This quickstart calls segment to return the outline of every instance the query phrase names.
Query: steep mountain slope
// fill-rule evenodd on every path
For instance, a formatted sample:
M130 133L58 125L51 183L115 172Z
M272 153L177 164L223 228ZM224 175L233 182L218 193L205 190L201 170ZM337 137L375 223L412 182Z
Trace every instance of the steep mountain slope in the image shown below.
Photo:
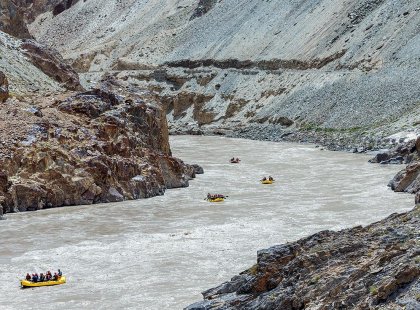
M77 3L69 9L56 16L50 13L39 16L30 27L31 33L44 42L60 49L79 72L89 72L84 75L85 86L98 79L103 70L115 70L120 78L156 91L170 115L169 120L173 131L184 131L187 123L192 129L219 129L248 128L250 124L275 126L280 135L287 134L296 129L325 128L362 132L376 127L383 136L401 130L404 125L410 128L419 120L420 91L418 85L420 74L420 18L418 5L412 1L372 0L342 1L323 0L265 1L244 0L200 1L130 1L120 2L91 0ZM409 115L403 122L398 122L400 115ZM382 126L393 122L391 129Z

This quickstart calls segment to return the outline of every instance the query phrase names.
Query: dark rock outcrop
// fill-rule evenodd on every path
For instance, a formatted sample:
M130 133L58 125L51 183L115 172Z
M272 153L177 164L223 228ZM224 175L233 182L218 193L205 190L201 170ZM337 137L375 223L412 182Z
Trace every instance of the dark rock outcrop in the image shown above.
M71 7L76 4L80 0L62 0L54 6L52 11L54 16L55 16L63 12ZM87 0L83 1L86 2Z
M27 25L35 20L37 16L48 11L52 11L54 16L58 15L80 1L78 0L38 0L34 1L22 0L0 0L0 30L20 39L28 39L33 37L28 30Z
M168 132L165 114L153 100L151 95L144 94L141 98L134 90L124 90L111 79L107 79L97 88L89 92L61 94L56 97L36 97L30 105L23 101L16 101L13 106L5 105L0 108L1 139L4 143L0 145L0 204L4 213L73 205L113 202L162 195L167 188L188 187L188 181L195 176L196 167L190 166L171 156L168 138ZM41 116L28 112L28 108L34 105L42 112ZM7 132L13 129L12 123L23 124L12 133ZM15 114L13 121L7 116L11 113Z
M199 0L199 2L192 15L190 18L190 20L200 17L204 15L208 12L216 5L217 1L218 0Z
M256 265L236 276L230 281L203 293L205 301L196 303L186 308L190 310L219 309L279 309L285 310L314 309L418 309L420 305L418 294L420 287L420 248L417 240L420 236L420 209L418 207L406 214L393 214L386 219L365 227L357 227L336 232L324 231L298 241L272 247L258 252Z
M401 171L390 181L389 185L391 189L397 192L406 192L410 193L417 194L416 199L416 203L420 203L418 199L418 195L420 192L420 162L416 162L407 166L406 168Z
M368 161L372 163L391 164L400 164L404 163L407 164L416 161L420 160L420 136L417 140L415 139L409 141L405 143L398 144L396 147L386 152L382 152L377 154L374 158Z
M398 164L404 163L408 164L407 167L402 170L390 181L388 185L393 190L397 192L406 192L415 194L415 203L420 205L420 136L418 138L399 145L387 152L377 154L370 162L374 163L389 164L400 163Z
M0 30L1 30L13 36L20 38L32 38L26 26L25 17L25 7L30 3L25 3L30 1L25 1L17 0L19 1L4 0L0 0Z
M69 90L82 90L79 80L78 74L68 65L64 61L61 55L55 50L45 46L33 40L27 39L22 42L21 47L23 49L23 53L30 59L32 63L47 75L61 84Z
M8 99L9 95L8 82L7 78L3 72L1 70L0 73L0 102L4 102Z

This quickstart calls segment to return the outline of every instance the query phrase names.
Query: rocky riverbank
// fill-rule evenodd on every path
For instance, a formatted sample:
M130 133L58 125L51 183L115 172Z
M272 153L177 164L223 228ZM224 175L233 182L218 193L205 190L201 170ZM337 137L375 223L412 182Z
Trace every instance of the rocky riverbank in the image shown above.
M1 105L0 114L1 125L0 166L0 213L6 213L64 206L118 201L149 197L163 194L166 188L183 187L188 186L188 181L195 176L195 168L171 156L166 119L165 114L147 93L132 89L122 89L115 80L109 79L102 83L100 87L87 92L70 92L34 97L30 100L10 99Z
M229 281L202 293L205 300L185 308L189 310L226 309L354 309L397 309L414 310L420 308L420 247L418 241L420 237L420 206L405 214L394 214L379 222L363 227L357 227L336 232L330 231L323 231L304 239L258 251L256 264Z

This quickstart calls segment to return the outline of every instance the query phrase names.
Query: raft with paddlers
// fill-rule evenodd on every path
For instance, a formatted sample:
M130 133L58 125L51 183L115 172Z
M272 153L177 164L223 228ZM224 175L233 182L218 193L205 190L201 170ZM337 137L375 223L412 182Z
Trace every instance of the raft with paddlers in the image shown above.
M62 276L57 279L58 280L53 280L38 282L34 282L26 280L20 280L22 288L32 287L51 286L58 285L66 283L66 277L64 276Z
M32 287L51 286L58 285L66 283L66 277L62 275L62 273L60 269L59 268L57 273L56 271L53 276L49 270L45 274L40 272L39 276L37 272L31 275L28 272L25 278L26 279L20 280L21 287L23 288Z
M259 181L263 184L272 184L276 181L270 176L267 178L265 177L261 180Z
M231 158L230 161L230 163L239 163L241 160L238 158Z
M227 196L220 194L212 194L208 193L207 196L208 197L204 200L206 200L210 202L222 202L229 196Z

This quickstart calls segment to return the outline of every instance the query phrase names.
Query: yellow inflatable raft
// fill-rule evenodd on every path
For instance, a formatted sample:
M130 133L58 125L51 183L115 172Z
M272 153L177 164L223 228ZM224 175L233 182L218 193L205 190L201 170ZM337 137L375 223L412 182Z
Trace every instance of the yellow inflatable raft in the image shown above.
M57 281L53 280L47 281L38 282L34 282L26 280L20 280L22 288L30 287L34 287L49 286L58 285L66 283L66 278L65 276L61 276Z
M212 198L210 199L206 199L210 202L223 202L224 200L224 198Z
M264 184L273 184L274 181L270 180L261 180L261 183Z

